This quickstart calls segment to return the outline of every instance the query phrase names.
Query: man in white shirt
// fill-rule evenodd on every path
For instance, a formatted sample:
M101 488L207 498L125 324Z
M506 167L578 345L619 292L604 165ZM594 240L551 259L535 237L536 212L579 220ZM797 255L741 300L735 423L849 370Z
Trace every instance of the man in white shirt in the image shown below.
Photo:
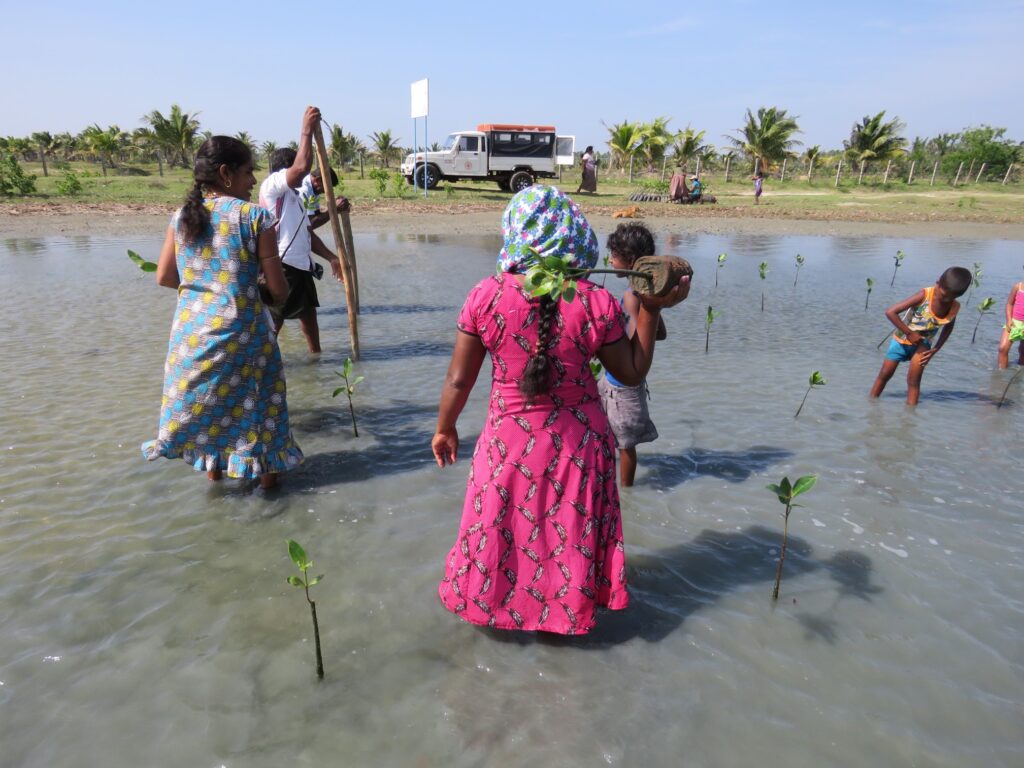
M300 200L309 218L311 228L315 230L327 222L329 218L328 212L320 209L320 204L324 189L320 168L314 170L304 178L299 189ZM339 211L345 210L349 204L345 197L337 197L336 202ZM332 188L338 185L338 177L333 168L330 170Z
M289 287L288 297L283 305L270 308L277 332L282 327L285 319L298 318L311 353L319 354L321 350L316 309L319 305L314 279L315 265L312 258L314 253L328 262L335 278L340 282L342 278L340 261L310 228L306 210L303 206L298 190L312 166L312 130L320 119L320 110L310 106L305 112L297 151L285 148L277 150L271 155L271 173L261 184L259 198L260 205L268 209L276 218L278 250Z

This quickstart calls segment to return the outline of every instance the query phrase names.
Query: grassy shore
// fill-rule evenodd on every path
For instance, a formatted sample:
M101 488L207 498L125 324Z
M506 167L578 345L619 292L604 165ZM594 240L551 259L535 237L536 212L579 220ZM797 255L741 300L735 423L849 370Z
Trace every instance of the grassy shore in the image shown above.
M962 184L954 188L946 181L930 186L927 178L908 185L903 181L857 185L856 178L843 179L837 189L833 177L816 177L812 182L792 176L783 181L767 179L761 205L753 205L752 188L745 175L734 173L727 184L721 172L704 175L704 180L719 202L715 205L687 206L653 203L641 204L645 212L696 217L741 217L882 222L961 221L1024 224L1024 188L1019 184L979 183ZM0 211L59 213L62 208L169 210L180 204L191 183L191 173L183 169L166 169L161 177L156 166L133 166L129 175L111 169L104 178L96 164L74 163L70 166L84 185L81 193L74 196L60 195L56 187L63 173L51 168L49 177L43 177L41 165L25 163L25 172L37 175L35 195L0 198ZM383 197L369 175L360 180L358 168L343 172L340 191L363 210L454 211L502 210L511 195L490 182L458 182L443 185L426 196L406 184L401 186L401 198L390 180ZM602 176L597 194L577 196L586 210L609 211L629 206L628 196L645 184L659 180L659 174L637 175L632 185L623 173ZM553 182L572 193L578 183L578 169L566 170L561 181ZM261 180L266 171L256 172Z

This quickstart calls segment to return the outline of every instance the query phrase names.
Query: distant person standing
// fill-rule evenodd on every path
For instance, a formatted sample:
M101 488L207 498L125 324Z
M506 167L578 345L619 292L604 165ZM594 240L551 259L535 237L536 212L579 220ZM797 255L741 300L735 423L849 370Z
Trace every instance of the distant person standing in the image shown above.
M312 230L298 190L312 166L312 129L320 120L320 110L309 106L305 112L297 151L287 148L278 149L271 155L271 173L261 184L259 197L261 205L273 213L276 220L278 248L289 290L286 301L270 308L277 333L286 319L298 318L310 352L318 355L321 351L316 309L319 305L313 274L323 270L311 260L313 252L328 262L336 279L342 282L341 262Z
M593 146L588 144L581 158L582 176L580 184L576 192L581 192L596 193L597 189L597 164Z
M759 169L752 178L754 185L754 190L755 204L759 204L760 198L763 192L763 181L764 177L762 171Z

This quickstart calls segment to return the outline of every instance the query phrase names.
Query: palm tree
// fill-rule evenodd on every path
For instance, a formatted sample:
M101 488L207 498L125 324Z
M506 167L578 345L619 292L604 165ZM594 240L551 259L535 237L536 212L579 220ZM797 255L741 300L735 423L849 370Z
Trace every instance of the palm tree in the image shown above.
M670 145L674 136L668 131L667 127L672 118L658 117L654 121L641 125L644 136L644 141L641 151L649 170L653 170L664 157L666 148Z
M260 147L260 154L266 158L268 168L271 167L271 157L278 147L275 142L268 140L262 143Z
M47 155L51 154L56 147L55 141L52 135L48 132L32 132L31 139L38 149L38 153L42 164L42 168L44 177L48 177L48 170L46 161Z
M64 162L69 161L78 147L78 139L68 132L62 132L54 137L56 148L60 150Z
M164 143L169 151L172 164L175 161L183 167L190 167L192 163L193 151L196 137L199 131L199 123L195 116L199 113L190 114L183 112L180 106L176 104L172 104L169 116L165 117L160 111L154 110L143 117L143 121L148 123L153 129L160 141Z
M709 149L713 154L714 148L702 142L707 131L695 131L689 125L675 134L672 148L674 157L677 163L685 168L693 158L706 156Z
M154 130L150 128L138 128L132 132L131 137L133 147L144 157L153 158L157 160L158 164L159 176L164 176L163 158L164 148L163 144L158 138Z
M897 118L884 122L885 110L873 116L865 116L861 122L854 124L849 140L843 142L847 161L853 166L875 160L890 160L906 152L906 139L898 135L905 125Z
M388 168L390 159L396 152L400 151L399 144L400 139L397 137L392 137L390 129L372 133L369 137L374 147L375 152L382 161L385 168Z
M105 129L101 128L98 124L94 124L84 130L82 135L91 151L100 158L101 168L104 176L107 176L107 167L116 167L115 156L121 151L128 139L127 135L116 125L112 125Z
M755 166L766 172L773 162L778 162L794 154L793 149L802 143L793 138L793 135L800 132L796 118L788 116L786 110L775 107L763 108L757 110L756 117L748 108L744 125L738 129L739 133L738 137L725 137L738 149L748 156Z
M345 133L341 125L333 124L330 130L330 134L328 139L330 159L338 168L342 168L345 164L354 162L359 152L366 150L361 141L353 133Z
M612 154L612 162L621 169L628 165L629 159L638 153L647 139L642 125L638 123L632 123L625 121L610 127L605 126L609 133L608 145Z

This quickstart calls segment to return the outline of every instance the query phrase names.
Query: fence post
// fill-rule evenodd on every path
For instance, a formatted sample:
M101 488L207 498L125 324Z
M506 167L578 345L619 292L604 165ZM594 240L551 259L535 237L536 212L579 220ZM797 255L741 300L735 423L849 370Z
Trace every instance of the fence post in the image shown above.
M883 185L887 184L888 177L891 167L892 162L890 158L887 165L883 180Z
M975 162L975 158L972 158L966 177L968 180L973 174L973 170Z
M814 164L814 157L809 159L808 178L808 183L810 184L812 176Z
M781 173L780 182L783 182L785 178L786 165L788 160L788 158L784 158L783 164L782 166Z
M930 186L934 186L935 177L937 172L937 170L939 163L937 160L934 164L929 187Z
M725 176L724 181L727 183L729 179L729 175L730 167L731 156L727 156L726 159Z
M837 170L834 187L837 188L839 183L842 164L842 160L841 157L837 165Z
M360 150L359 156L360 179L364 179L364 152Z
M863 175L865 169L866 161L862 160L859 173L857 185L860 186Z
M953 185L955 187L957 186L964 163L963 164L963 160L959 165L958 169Z
M631 153L630 158L629 171L628 181L631 185L633 181L633 171L634 157Z
M983 162L975 179L975 183L979 182L980 178L984 171L986 166L986 162Z
M907 184L910 185L913 180L914 171L916 163L916 160L913 160L909 171Z
M1006 185L1008 179L1011 173L1014 164L1010 163L1008 167L1007 171L1003 178L1002 185Z
M665 179L666 168L667 162L667 156L663 156L663 162L661 172L661 182L664 183Z
M696 169L695 173L699 178L700 173L701 163L701 158L698 156L696 160Z

